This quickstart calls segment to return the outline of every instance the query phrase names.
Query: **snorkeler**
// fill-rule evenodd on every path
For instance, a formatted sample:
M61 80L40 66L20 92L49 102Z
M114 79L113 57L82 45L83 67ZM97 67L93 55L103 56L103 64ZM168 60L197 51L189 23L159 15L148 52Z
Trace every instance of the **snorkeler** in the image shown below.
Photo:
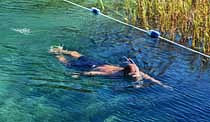
M127 61L127 63L125 67L116 66L104 63L97 60L90 59L90 58L81 54L76 51L72 51L64 50L63 47L59 46L53 46L55 47L51 47L49 51L50 53L57 54L56 56L58 60L68 67L77 67L77 68L82 70L82 72L78 74L80 75L89 76L99 76L118 77L124 77L129 79L135 83L138 83L138 81L148 80L152 82L149 84L157 84L161 86L169 88L168 87L170 86L165 85L159 81L146 74L139 70L138 66L135 63L132 59L125 57L124 57ZM142 82L139 84L137 84L132 87L138 88L143 86L145 86L141 84ZM64 55L71 57L76 60L68 60L68 58Z

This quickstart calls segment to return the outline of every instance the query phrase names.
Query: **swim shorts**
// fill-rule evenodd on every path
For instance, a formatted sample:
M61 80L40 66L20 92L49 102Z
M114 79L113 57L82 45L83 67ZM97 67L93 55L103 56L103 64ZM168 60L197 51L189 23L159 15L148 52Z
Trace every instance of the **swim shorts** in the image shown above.
M68 61L67 66L68 68L75 67L85 70L89 70L98 66L106 64L104 62L97 60L92 59L86 56L82 56L76 60L71 61L73 60Z

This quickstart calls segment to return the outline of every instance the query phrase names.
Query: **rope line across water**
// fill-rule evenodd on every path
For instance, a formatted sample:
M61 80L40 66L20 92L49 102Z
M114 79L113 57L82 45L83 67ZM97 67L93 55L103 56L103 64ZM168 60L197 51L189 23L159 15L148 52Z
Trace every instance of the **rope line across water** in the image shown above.
M121 21L109 16L104 14L99 11L99 9L94 8L90 9L88 8L75 3L67 0L63 0L64 2L69 3L75 6L85 9L94 13L97 15L101 15L107 18L122 24L136 29L137 30L142 31L140 32L144 32L148 34L149 34L149 31L142 29L127 23ZM183 48L192 52L199 54L208 58L210 58L210 56L198 51L192 49L188 47L182 45L170 40L160 36L157 37L161 39L161 40L165 40L165 41L175 45L179 47Z

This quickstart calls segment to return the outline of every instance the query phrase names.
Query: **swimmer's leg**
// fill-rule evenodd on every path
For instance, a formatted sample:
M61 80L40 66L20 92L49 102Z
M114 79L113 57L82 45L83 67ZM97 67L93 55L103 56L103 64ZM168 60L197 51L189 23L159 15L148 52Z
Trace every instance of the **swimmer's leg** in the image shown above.
M70 56L77 59L81 57L82 55L83 57L83 55L76 51L72 51L64 50L62 46L54 46L50 48L49 52L55 54L62 54Z
M56 57L61 63L66 64L68 63L68 60L62 55L57 55Z
M77 59L81 57L82 55L83 57L83 55L76 51L67 51L63 54L65 54Z
M107 73L99 71L89 71L81 73L81 75L88 76L106 76L107 74Z

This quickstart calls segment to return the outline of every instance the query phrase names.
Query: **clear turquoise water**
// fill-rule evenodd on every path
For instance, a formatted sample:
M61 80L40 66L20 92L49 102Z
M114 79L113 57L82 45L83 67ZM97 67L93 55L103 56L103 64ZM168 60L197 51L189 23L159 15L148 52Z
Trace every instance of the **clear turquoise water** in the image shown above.
M0 35L1 39L0 44L0 54L1 58L0 67L0 122L65 122L92 121L96 122L104 121L108 122L123 121L150 121L148 122L158 121L162 122L175 121L205 122L210 121L210 62L203 57L171 45L161 40L151 39L146 35L136 30L117 23L100 16L96 16L86 11L65 3L54 0L50 2L42 0L33 1L21 0L17 1L13 0L0 0ZM68 69L57 61L54 56L48 53L48 50L51 45L59 45L60 43L70 50L76 50L84 54L112 64L119 64L120 58L125 55L133 58L142 70L160 80L174 89L169 90L156 85L150 87L139 89L124 89L130 83L122 79L108 79L93 77L82 77L75 79L66 74L77 71L74 69Z

